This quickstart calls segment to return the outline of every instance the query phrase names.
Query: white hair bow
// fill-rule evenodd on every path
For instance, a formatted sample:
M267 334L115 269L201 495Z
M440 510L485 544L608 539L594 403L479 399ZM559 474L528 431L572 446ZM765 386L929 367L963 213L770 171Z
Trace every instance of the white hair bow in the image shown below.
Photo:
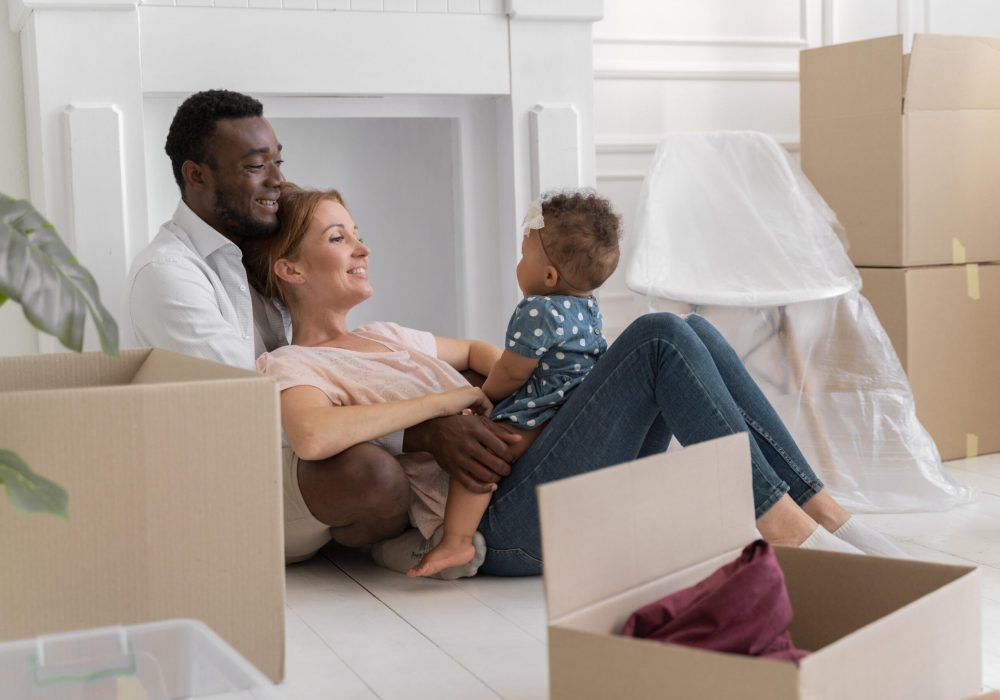
M542 211L542 199L538 198L530 204L526 214L522 223L522 227L530 229L540 229L544 228L544 221Z

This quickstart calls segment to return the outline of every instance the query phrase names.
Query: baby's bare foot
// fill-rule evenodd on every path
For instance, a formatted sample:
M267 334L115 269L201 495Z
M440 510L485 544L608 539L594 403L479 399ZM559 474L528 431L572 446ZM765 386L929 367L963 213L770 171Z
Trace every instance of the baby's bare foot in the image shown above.
M469 542L450 544L443 540L436 547L425 555L419 564L408 571L406 575L411 577L426 576L431 576L445 569L466 564L472 560L475 554L475 547Z

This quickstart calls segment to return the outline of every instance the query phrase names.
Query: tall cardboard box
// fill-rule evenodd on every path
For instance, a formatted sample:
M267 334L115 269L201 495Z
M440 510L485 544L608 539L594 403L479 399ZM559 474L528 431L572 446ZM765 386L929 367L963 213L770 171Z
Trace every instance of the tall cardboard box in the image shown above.
M849 254L856 265L897 267L1000 260L1000 69L1000 38L915 35L911 54L904 55L901 35L801 51L800 58L801 159L803 170L838 216L850 241Z
M934 439L943 459L963 458L1000 451L1000 265L945 266L899 269L859 268L863 284L862 294L869 300L891 340L912 387L918 418Z
M698 582L735 557L755 536L747 434L739 434L540 486L538 491L541 520L552 700L605 700L609 698L739 698L743 700L961 700L977 695L981 689L980 592L979 569L794 548L777 548L795 616L790 630L795 645L813 652L797 664L622 637L617 634L634 609Z
M284 575L280 437L277 389L272 380L250 372L157 349L135 349L114 360L97 353L40 355L0 359L0 446L15 450L38 472L62 485L69 493L69 520L17 513L3 499L0 512L0 641L94 627L134 624L172 618L193 618L203 621L275 682L282 678L284 658Z

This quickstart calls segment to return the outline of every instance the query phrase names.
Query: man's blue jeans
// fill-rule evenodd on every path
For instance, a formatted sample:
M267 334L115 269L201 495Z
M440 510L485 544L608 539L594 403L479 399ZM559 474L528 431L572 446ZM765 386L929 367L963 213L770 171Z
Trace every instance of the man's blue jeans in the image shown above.
M479 527L487 542L487 556L480 573L512 576L540 574L542 569L539 518L535 489L539 484L629 461L665 450L672 435L684 446L747 430L751 449L753 496L758 518L787 493L801 506L823 487L783 424L730 345L708 321L694 314L684 319L672 314L660 313L640 317L624 331L546 427L526 453L512 466L511 474L502 480Z

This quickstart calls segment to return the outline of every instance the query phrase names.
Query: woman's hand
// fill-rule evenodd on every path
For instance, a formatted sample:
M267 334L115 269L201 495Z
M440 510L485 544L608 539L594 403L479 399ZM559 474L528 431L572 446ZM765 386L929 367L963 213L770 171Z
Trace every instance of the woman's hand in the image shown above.
M433 399L437 405L440 417L453 415L468 411L476 415L487 416L491 413L493 405L480 388L470 386L433 395Z

